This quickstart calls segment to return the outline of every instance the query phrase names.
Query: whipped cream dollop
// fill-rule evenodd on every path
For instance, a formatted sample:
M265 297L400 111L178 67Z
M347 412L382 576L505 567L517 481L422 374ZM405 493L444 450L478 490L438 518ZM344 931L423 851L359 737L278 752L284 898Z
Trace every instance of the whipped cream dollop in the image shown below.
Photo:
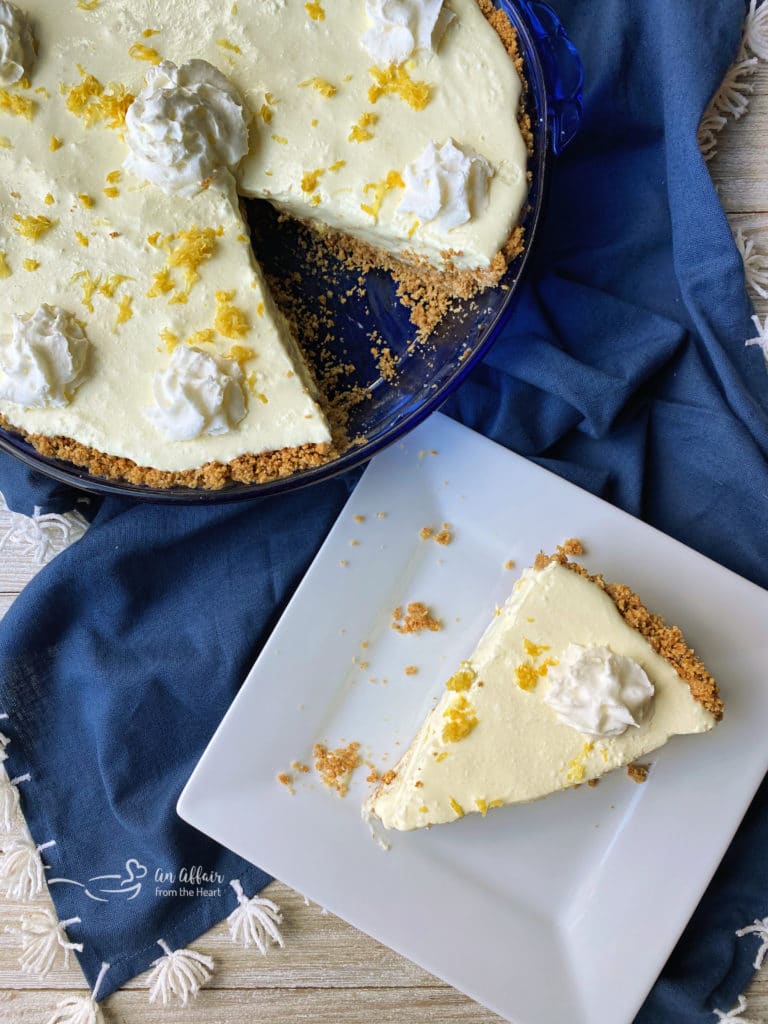
M419 50L433 51L454 14L443 7L443 0L366 0L366 12L372 25L360 38L365 48L379 65L400 64Z
M242 382L242 373L237 362L206 353L195 347L180 345L175 348L167 367L155 375L153 389L156 405L145 410L145 414L168 439L178 441L190 440L205 435L223 435L233 430L246 414L246 405Z
M0 0L0 85L7 86L17 82L26 75L30 76L35 60L35 52L32 31L26 14L7 0Z
M89 342L81 326L72 314L59 308L43 304L33 314L14 316L12 337L0 338L0 398L27 408L49 408L66 406L71 400L75 391L84 378Z
M559 663L548 670L549 690L543 699L554 711L561 722L590 737L605 738L621 735L630 727L637 727L647 720L653 708L654 687L642 667L635 661L625 656L615 654L606 646L585 646L570 644L559 659Z
M488 183L494 171L484 158L469 147L460 147L450 138L441 147L431 141L419 157L405 167L403 174L405 189L398 209L402 212L411 212L423 223L433 222L440 230L448 231L463 224L484 211L488 201Z
M126 140L131 151L125 163L126 168L169 193L192 196L223 167L234 170L249 149L248 131L243 103L234 85L216 68L206 61L195 59L179 67L169 61L163 61L147 73L145 87L129 108L126 117Z

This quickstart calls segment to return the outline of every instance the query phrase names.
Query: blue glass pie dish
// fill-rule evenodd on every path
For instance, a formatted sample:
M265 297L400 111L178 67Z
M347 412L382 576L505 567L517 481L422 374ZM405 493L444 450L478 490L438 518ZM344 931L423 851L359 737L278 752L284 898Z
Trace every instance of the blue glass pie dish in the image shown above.
M338 355L355 370L343 383L364 390L367 397L350 408L348 436L363 439L326 464L266 483L233 483L218 491L177 487L163 490L98 477L67 462L43 456L15 432L0 427L0 447L40 472L82 490L159 502L188 504L220 502L266 496L312 484L359 465L415 427L446 400L489 349L512 312L544 205L549 164L576 135L581 117L582 65L554 11L539 0L494 0L516 26L528 89L526 102L535 141L529 165L531 185L521 222L525 229L525 251L510 264L499 286L461 303L443 318L427 343L413 345L414 329L406 310L396 298L394 282L382 270L366 274L364 293L355 288L359 273L350 270L346 281L342 271L331 296L324 276L308 267L291 233L300 229L282 223L278 232L268 229L276 214L263 203L251 204L255 254L270 277L298 282L299 298L309 309L323 302L335 326L334 332L343 349ZM374 331L385 340L396 362L397 373L389 379L382 377L371 349L371 336ZM311 343L302 338L310 367L314 363Z

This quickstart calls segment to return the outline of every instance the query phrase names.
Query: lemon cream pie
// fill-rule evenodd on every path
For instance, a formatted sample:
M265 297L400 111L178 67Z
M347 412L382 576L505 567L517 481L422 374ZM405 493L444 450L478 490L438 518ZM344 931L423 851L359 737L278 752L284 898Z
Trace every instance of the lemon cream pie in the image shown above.
M472 654L447 681L444 691L387 784L380 784L365 804L365 815L376 817L387 828L405 830L451 821L473 811L483 814L501 805L535 800L562 789L594 780L616 767L628 765L664 744L672 735L706 732L721 718L723 707L714 680L676 627L667 626L625 585L606 584L601 576L591 576L561 550L553 557L539 556L533 568L525 571Z
M527 191L527 149L518 118L522 86L509 21L481 0L343 0L240 0L225 4L202 0L178 6L154 0L0 1L0 422L26 435L39 450L86 466L95 473L156 485L222 486L231 480L265 480L325 461L335 453L331 430L310 372L253 256L240 198L263 199L356 252L361 265L375 262L437 277L453 294L469 294L496 282L522 242L517 220Z

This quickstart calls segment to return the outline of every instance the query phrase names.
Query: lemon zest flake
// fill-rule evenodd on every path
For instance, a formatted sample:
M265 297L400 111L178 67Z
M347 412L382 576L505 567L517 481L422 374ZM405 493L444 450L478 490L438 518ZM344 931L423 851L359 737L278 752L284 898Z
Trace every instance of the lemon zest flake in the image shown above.
M52 194L48 193L44 198L44 203L49 206L54 204L55 200Z
M109 299L113 298L120 285L134 279L125 275L113 274L107 277L103 282L99 284L98 290L100 294Z
M476 678L476 673L469 663L464 662L461 666L447 681L445 685L447 690L458 692L469 690Z
M215 295L217 306L213 325L216 331L223 336L232 339L242 338L250 331L251 325L246 314L231 302L235 295L235 291L217 291ZM229 358L238 358L233 356Z
M378 215L385 195L396 188L404 188L405 184L400 173L394 170L390 170L385 179L379 182L375 182L366 184L363 189L364 193L373 192L373 198L371 204L361 204L360 207L362 211L373 217L374 221L378 223Z
M165 345L168 352L172 353L180 341L179 336L172 332L167 327L160 330L160 339Z
M306 12L312 20L319 21L325 20L325 12L319 0L310 0L304 4Z
M474 706L462 692L446 709L443 713L446 723L443 729L442 736L443 742L457 742L467 736L477 726L478 722Z
M216 40L217 46L225 50L242 55L242 49L237 45L224 38Z
M458 818L464 817L465 813L463 807L452 797L449 798L450 805L456 814Z
M33 216L31 215L24 217L14 213L13 220L18 226L14 229L15 233L34 242L38 241L54 227L59 222L50 219L43 215Z
M205 328L196 332L188 338L186 343L190 346L194 346L200 344L212 344L216 339L216 332L211 328Z
M129 320L133 317L132 304L133 300L131 294L124 294L121 299L118 309L118 312L116 322L116 327L118 327Z
M28 120L32 120L37 105L31 100L16 93L12 93L5 89L0 88L0 113L6 113L16 116L22 117Z
M87 209L92 209L95 205L95 200L90 196L86 194L78 194L77 198L83 207Z
M217 245L217 237L223 232L209 227L200 229L194 226L189 229L180 231L161 240L159 233L149 238L150 243L168 250L166 264L167 268L183 270L185 285L184 290L178 290L175 296L170 300L171 304L185 304L193 286L200 280L199 268L214 255ZM155 242L150 241L155 237Z
M89 238L80 231L75 231L75 236L79 244L84 247L89 247Z
M378 121L378 115L371 112L366 112L361 115L356 124L352 126L350 133L347 140L359 143L369 141L374 138L374 134L368 130L370 126L375 125Z
M174 283L170 271L167 267L163 267L162 269L153 275L153 284L145 296L149 298L155 298L173 291L174 287Z
M98 79L88 73L82 66L77 66L81 76L81 82L74 86L60 85L60 91L66 98L66 106L68 111L83 120L87 128L106 121L106 127L113 129L122 129L125 125L125 116L135 97L129 92L124 85L111 83L106 89Z
M483 818L486 816L489 807L488 803L485 799L481 798L477 798L475 801L475 805L477 809L481 814Z
M514 671L517 684L523 690L529 692L535 689L538 683L539 675L535 668L528 661L517 666Z
M305 88L310 87L326 98L331 98L337 93L337 87L331 83L324 79L315 76L300 83L298 88Z
M391 63L387 68L371 67L369 73L375 82L369 87L368 98L370 103L375 104L382 96L389 95L397 96L415 110L423 110L429 103L431 99L431 86L426 82L411 79L409 73L404 64L397 64Z
M84 270L76 273L71 279L71 283L81 282L83 293L81 300L82 304L90 313L94 313L93 299L96 294L101 283L101 277L93 278L89 271Z
M6 278L12 276L12 271L8 263L6 253L0 250L0 278Z
M31 272L38 270L41 265L39 261L30 258L26 258L23 262L23 267L26 271Z
M550 650L549 646L541 644L539 645L535 644L525 637L523 643L524 648L529 657L533 659L537 659L546 651Z
M314 192L318 186L319 180L325 172L325 168L318 168L314 170L307 172L302 176L301 185L302 191L310 193Z
M274 134L271 137L274 141L280 144L284 145L288 144L288 138Z
M162 58L156 49L147 46L139 42L135 42L129 49L128 53L129 57L136 60L145 61L155 66L161 63Z
M253 349L239 345L234 345L226 355L225 358L237 362L242 368L243 364L255 358L256 354Z
M77 0L77 8L86 12L91 12L97 9L100 4L100 0Z

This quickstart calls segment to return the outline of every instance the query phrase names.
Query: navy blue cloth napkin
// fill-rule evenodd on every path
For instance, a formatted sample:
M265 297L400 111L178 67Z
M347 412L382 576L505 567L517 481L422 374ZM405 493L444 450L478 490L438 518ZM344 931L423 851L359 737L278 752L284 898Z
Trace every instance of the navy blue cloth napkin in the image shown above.
M555 5L582 54L586 70L586 115L581 135L555 166L548 210L524 292L503 337L446 407L450 415L646 520L756 582L768 587L768 381L758 349L743 347L752 330L740 258L695 140L700 115L735 55L745 11L743 0L556 0ZM157 938L183 947L236 906L225 880L238 876L249 896L266 877L184 826L173 813L176 798L220 718L357 479L355 474L285 497L220 508L171 509L110 499L92 505L90 532L32 581L0 626L0 710L7 712L9 774L33 776L22 788L23 808L36 843L57 842L43 853L51 876L73 881L50 886L60 918L81 917L72 937L86 945L80 961L92 983L103 960L112 964L100 993L105 995L158 956ZM638 1017L638 1024L710 1022L713 1007L730 1008L747 983L757 944L754 937L735 939L734 930L768 913L768 789L764 786L689 926ZM16 510L71 508L75 497L3 457L0 461L0 488ZM196 867L224 879L220 897L162 898L155 895L155 873ZM148 869L138 897L101 903L82 895L91 878L123 871L132 859Z

